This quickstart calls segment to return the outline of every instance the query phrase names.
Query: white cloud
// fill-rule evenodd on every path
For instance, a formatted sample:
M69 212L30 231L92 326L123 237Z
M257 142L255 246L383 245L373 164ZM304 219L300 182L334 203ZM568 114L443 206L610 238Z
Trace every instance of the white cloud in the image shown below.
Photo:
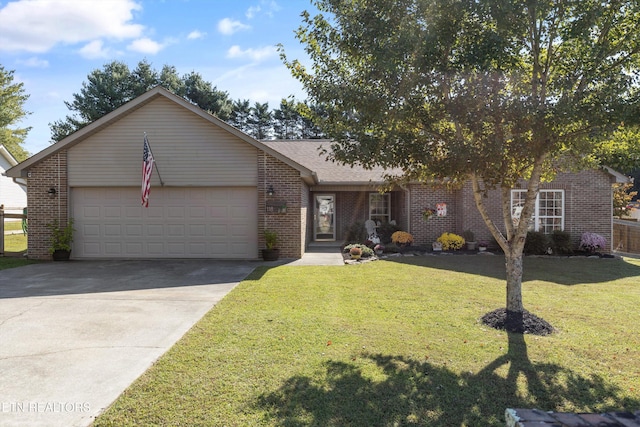
M277 55L277 50L275 46L266 46L262 48L256 49L250 48L243 50L237 45L233 45L227 52L227 58L249 58L254 61L260 61L273 56Z
M8 3L0 11L0 22L12 24L0 26L0 51L22 51L42 53L47 51L59 44L72 44L86 42L102 38L126 39L139 37L144 29L142 25L132 23L133 12L141 10L141 6L133 0L87 1L61 0L21 0Z
M246 30L251 28L249 25L243 24L240 22L229 18L225 18L218 22L217 27L219 32L225 35L230 35L238 31L242 30Z
M259 6L250 6L245 13L245 15L248 19L252 19L255 15L261 11L261 7Z
M127 49L131 51L147 54L156 54L167 45L159 43L148 38L141 38L134 41L127 46Z
M99 40L95 40L88 43L79 50L79 53L85 58L90 59L107 58L111 56L110 50L105 48L103 41Z
M191 40L196 39L204 38L206 35L207 34L198 30L194 30L188 34L187 39Z
M41 59L37 57L31 57L25 60L18 60L18 63L25 66L33 68L47 68L49 67L49 63L47 60Z
M274 13L282 9L281 8L276 1L261 0L258 5L254 6L250 6L245 13L245 15L248 19L252 19L258 15L261 14L269 17L273 17Z

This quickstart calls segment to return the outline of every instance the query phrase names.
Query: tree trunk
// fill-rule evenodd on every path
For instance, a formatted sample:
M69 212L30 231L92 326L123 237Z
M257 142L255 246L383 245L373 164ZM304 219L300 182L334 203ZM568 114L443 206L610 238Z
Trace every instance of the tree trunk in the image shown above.
M506 311L505 330L512 332L517 332L522 333L524 329L523 319L524 311L522 299L522 285L523 261L522 250L517 254L510 251L505 253L506 281Z

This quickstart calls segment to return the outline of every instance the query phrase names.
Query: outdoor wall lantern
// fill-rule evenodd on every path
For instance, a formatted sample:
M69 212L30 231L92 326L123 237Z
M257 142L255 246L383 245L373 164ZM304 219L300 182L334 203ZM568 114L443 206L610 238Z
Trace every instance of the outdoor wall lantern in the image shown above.
M53 187L51 187L47 192L50 198L54 198L56 196L57 192L55 188Z
M273 196L275 193L275 191L272 185L269 185L269 186L266 193L269 196Z

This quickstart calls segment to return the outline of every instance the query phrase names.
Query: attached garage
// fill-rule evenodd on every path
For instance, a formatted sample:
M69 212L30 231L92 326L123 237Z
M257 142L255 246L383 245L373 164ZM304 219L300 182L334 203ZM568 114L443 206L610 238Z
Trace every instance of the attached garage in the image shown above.
M214 187L192 187L152 188L152 202L148 208L140 207L140 189L131 187L114 188L88 187L72 187L70 196L76 232L73 252L75 258L190 258L253 259L258 256L257 215L257 188L245 187L220 188Z
M47 226L53 222L65 224L72 217L75 229L71 253L72 259L165 259L170 258L259 259L259 249L264 248L263 230L270 229L278 232L281 257L300 257L304 251L308 186L316 182L312 171L167 90L158 86L10 169L10 176L26 178L29 212L28 257L34 259L50 259L51 229ZM155 163L150 182L149 207L141 206L143 142L146 135Z

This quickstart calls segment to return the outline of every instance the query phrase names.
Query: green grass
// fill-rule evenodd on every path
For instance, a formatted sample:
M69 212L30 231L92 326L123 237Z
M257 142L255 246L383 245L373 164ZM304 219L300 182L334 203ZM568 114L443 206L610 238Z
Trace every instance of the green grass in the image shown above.
M21 233L19 234L5 235L0 237L4 238L4 248L5 254L10 256L15 255L19 255L27 250L27 236ZM0 257L0 269L10 268L15 267L29 263L28 261L22 259L8 258L4 258ZM21 222L4 222L4 230L9 231L22 230Z
M524 301L527 309L548 321L559 331L547 337L525 336L490 329L477 322L484 313L505 305L503 257L441 256L397 259L350 266L259 268L225 298L96 420L95 426L158 425L267 426L504 426L503 415L506 407L531 407L559 411L640 410L640 260L623 260L526 258L525 263Z

